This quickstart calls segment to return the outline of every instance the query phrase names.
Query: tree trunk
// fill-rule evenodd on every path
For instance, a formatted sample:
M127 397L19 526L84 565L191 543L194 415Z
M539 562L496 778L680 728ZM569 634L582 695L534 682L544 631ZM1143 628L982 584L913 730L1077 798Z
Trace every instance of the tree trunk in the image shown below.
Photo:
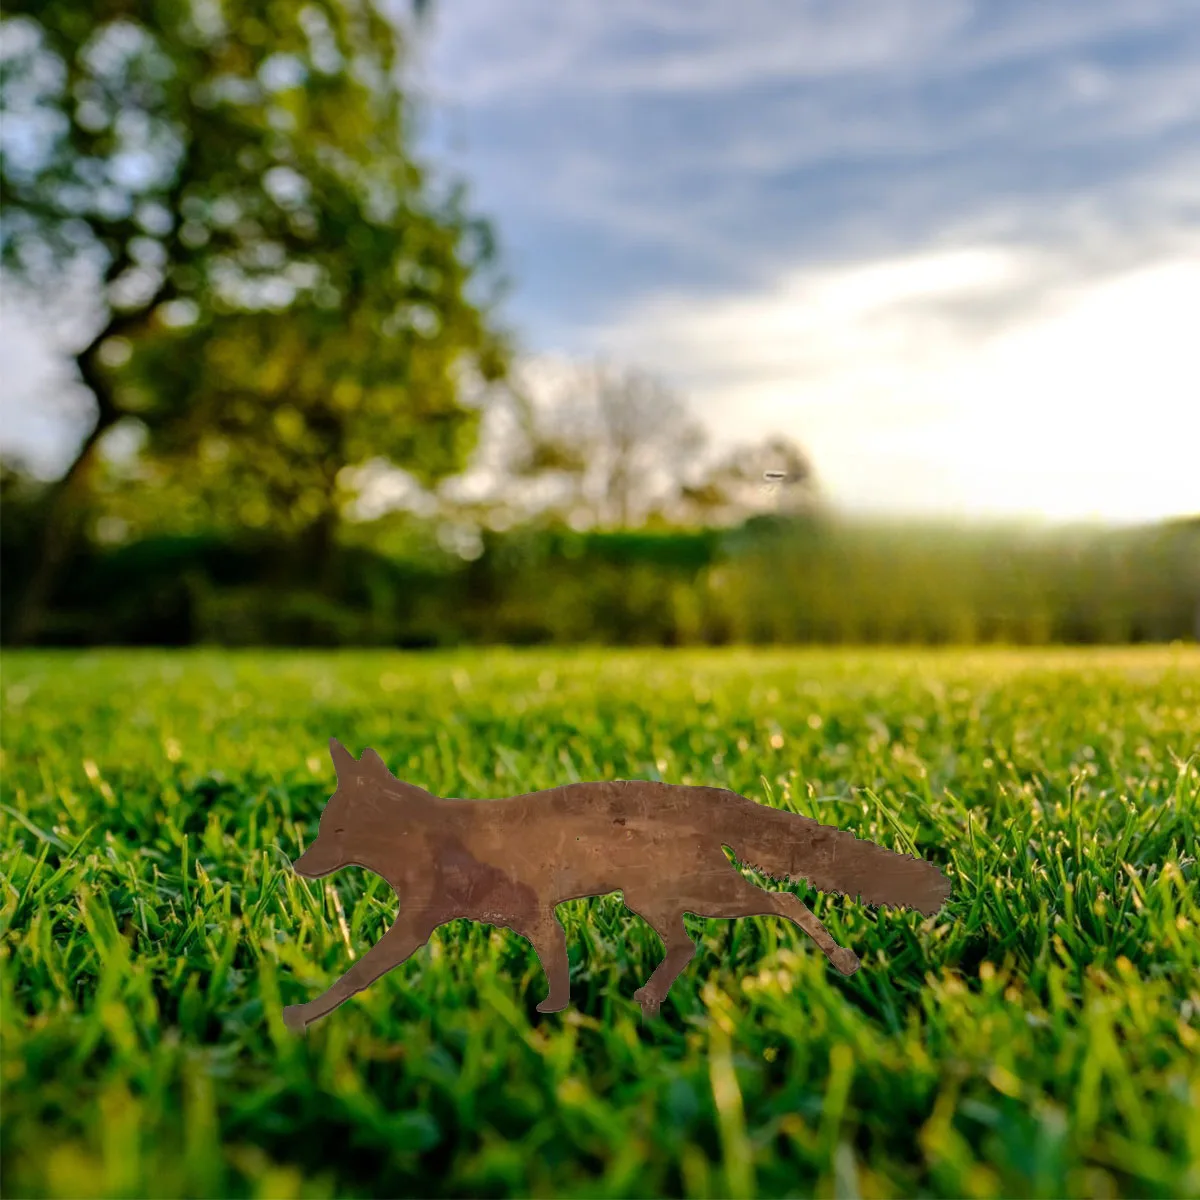
M322 511L309 525L303 535L303 561L306 571L305 583L328 595L337 590L337 582L334 573L340 517L337 501L338 493L338 473L345 464L345 427L342 417L327 410L319 409L307 415L309 427L320 436L329 454L322 464L324 503Z
M83 442L68 469L49 491L43 516L34 567L18 602L10 640L13 645L28 645L36 640L64 562L78 531L78 521L100 441L121 417L97 362L99 346L112 331L109 325L75 358L82 378L96 398L98 407L96 423Z
M337 582L333 572L338 522L337 513L332 506L313 521L303 533L303 560L305 568L305 583L326 594L334 590Z

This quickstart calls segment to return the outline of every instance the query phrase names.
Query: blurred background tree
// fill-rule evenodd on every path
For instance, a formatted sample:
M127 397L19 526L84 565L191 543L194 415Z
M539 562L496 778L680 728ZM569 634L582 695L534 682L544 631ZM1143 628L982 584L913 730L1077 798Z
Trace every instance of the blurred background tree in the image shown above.
M605 527L623 529L640 526L676 494L684 477L695 467L707 441L704 429L692 416L685 398L660 379L644 371L598 362L568 365L543 381L536 400L528 387L522 393L522 438L519 462L523 475L534 477L557 476L568 485L560 497L560 509L575 527Z
M94 423L63 476L45 492L12 640L29 641L79 529L101 442L121 421L136 420L160 469L191 473L197 502L211 502L245 525L274 526L301 539L305 561L323 571L344 497L340 485L345 467L382 455L430 482L462 468L477 435L479 411L461 402L464 372L495 380L506 371L507 347L491 316L499 293L491 228L465 211L461 190L440 198L410 154L402 30L364 0L317 0L295 5L275 0L14 0L4 11L1 92L6 133L0 183L2 265L46 298L93 287L97 311L92 333L73 357L95 405Z
M534 518L555 518L577 529L728 525L760 512L809 510L816 502L815 476L806 454L790 440L778 434L716 453L686 397L660 378L636 368L620 368L608 363L538 360L515 364L501 390L506 401L489 415L506 418L490 426L491 454L473 477L447 480L440 499L460 518L501 530Z
M695 523L728 525L766 511L785 517L811 517L817 510L819 495L815 471L805 451L792 440L780 434L766 436L762 442L737 445L713 462L699 478L680 487L675 512L688 515Z

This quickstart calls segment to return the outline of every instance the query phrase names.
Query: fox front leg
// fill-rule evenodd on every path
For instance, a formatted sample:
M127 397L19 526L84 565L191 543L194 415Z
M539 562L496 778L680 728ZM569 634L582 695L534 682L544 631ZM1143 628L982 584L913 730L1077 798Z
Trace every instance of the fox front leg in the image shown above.
M400 918L354 966L322 994L304 1003L285 1007L282 1014L285 1026L294 1032L303 1032L307 1025L329 1013L394 967L408 958L427 941L437 923Z
M860 961L851 949L839 946L825 927L798 897L788 892L769 893L777 911L800 927L817 945L841 974L848 976L854 974L860 968Z
M539 919L518 931L531 942L547 980L548 994L536 1007L538 1012L545 1013L559 1012L568 1006L570 999L569 962L565 931L556 915L552 912L540 914Z

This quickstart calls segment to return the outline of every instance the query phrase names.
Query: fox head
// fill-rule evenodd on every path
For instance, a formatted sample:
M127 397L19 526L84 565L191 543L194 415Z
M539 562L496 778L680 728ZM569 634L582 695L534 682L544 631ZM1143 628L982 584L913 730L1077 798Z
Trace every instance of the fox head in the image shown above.
M395 787L398 782L375 751L367 747L359 761L335 738L330 739L330 749L338 780L337 786L320 819L317 837L292 865L296 873L306 878L320 878L357 861L344 844L348 833L352 844L362 846L364 825L370 823L371 811L376 805L379 785L386 782Z

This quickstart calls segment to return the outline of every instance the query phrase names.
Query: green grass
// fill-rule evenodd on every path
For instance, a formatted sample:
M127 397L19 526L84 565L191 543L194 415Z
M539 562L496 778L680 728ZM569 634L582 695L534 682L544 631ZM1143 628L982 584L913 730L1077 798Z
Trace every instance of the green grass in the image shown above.
M446 655L108 652L9 654L4 662L2 896L3 1193L12 1196L690 1195L1197 1196L1200 1186L1200 914L1196 878L1200 729L1200 651L1171 649L1088 652L498 652ZM282 1027L280 1007L319 992L385 929L395 902L382 882L354 868L314 883L289 873L332 789L331 734L356 752L373 745L396 773L446 796L499 796L587 778L635 777L726 786L939 862L955 882L950 904L934 919L817 896L809 901L837 939L863 957L863 969L847 980L794 928L779 920L691 921L701 951L671 990L658 1025L644 1025L632 995L661 957L661 943L615 896L563 905L572 962L573 1007L540 1017L544 983L530 945L509 932L461 921L440 929L425 950L297 1038Z

